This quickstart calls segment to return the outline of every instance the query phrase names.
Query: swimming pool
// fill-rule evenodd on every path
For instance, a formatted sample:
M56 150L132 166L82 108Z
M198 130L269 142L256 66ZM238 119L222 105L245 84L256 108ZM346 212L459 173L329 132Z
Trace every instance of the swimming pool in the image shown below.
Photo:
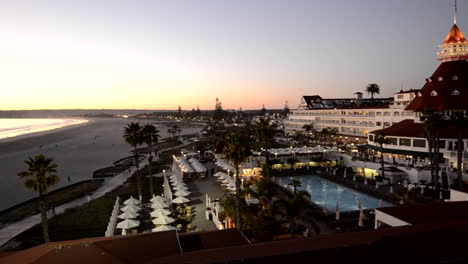
M340 211L348 211L359 210L358 206L360 201L363 209L371 209L380 207L380 200L370 196L340 185L317 176L296 176L294 177L276 177L274 181L286 188L293 190L292 186L288 185L293 179L301 182L301 187L296 188L299 190L305 190L311 194L311 200L315 203L325 208L330 212L335 212L337 203L339 204ZM383 206L392 206L392 203L383 202Z

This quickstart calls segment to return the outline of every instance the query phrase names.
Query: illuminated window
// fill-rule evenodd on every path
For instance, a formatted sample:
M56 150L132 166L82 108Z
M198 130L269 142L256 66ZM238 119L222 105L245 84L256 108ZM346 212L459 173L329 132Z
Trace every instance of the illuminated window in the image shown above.
M452 95L456 96L460 94L461 93L457 90L453 90L451 93L451 95Z

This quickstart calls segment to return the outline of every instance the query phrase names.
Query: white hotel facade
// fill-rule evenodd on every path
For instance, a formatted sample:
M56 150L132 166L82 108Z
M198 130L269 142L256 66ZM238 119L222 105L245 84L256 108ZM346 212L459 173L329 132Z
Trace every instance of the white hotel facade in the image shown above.
M319 96L303 96L300 104L296 110L292 110L288 117L284 122L285 126L285 133L292 134L298 131L304 131L303 125L312 124L315 130L319 131L325 128L336 128L339 135L354 137L367 138L369 132L375 130L389 127L403 120L414 118L414 112L403 110L416 95L417 90L410 90L397 92L393 98L375 99L375 103L381 104L379 105L367 106L371 99L363 99L361 93L356 93L356 98L334 99L323 99Z

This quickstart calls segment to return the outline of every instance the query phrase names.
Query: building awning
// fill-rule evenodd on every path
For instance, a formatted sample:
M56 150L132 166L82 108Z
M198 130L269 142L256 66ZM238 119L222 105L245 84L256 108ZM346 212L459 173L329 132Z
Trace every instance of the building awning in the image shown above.
M383 152L386 153L390 154L407 155L415 156L420 157L429 158L429 153L427 152L411 151L407 150L395 149L383 148ZM379 151L381 150L379 146L369 145L371 144L362 145L362 147L369 149L370 149L381 152ZM442 153L439 153L439 158L442 159L443 157Z

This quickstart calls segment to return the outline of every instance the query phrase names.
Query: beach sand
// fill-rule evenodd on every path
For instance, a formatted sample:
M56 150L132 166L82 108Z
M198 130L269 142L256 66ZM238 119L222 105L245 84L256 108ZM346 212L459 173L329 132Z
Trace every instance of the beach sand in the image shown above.
M0 211L28 199L36 197L35 193L23 187L23 180L17 177L17 173L26 169L24 162L28 157L43 154L49 157L53 157L58 166L58 174L60 181L53 189L61 187L92 178L93 171L104 167L111 166L114 161L130 155L131 148L123 139L123 132L126 124L137 121L130 119L94 119L87 123L29 135L24 135L14 140L10 139L0 141ZM200 131L202 127L182 127L182 135L196 133ZM168 137L167 127L162 124L157 123L161 137ZM138 121L143 124L151 121Z

